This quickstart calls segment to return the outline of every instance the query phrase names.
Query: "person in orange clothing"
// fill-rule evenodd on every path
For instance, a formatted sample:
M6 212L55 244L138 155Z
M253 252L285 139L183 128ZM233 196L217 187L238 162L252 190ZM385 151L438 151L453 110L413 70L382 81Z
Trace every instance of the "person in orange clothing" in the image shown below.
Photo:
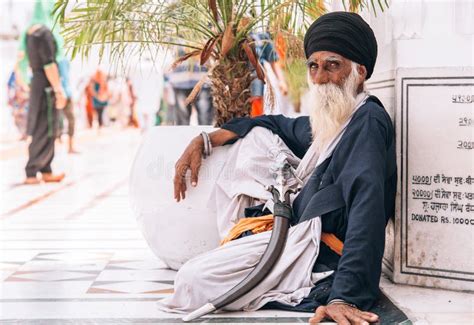
M89 128L92 128L93 124L94 113L93 102L93 95L92 90L90 86L90 83L88 83L85 88L84 90L85 98L85 107L87 120L87 124Z
M103 116L103 112L107 107L110 94L108 87L107 76L99 67L96 71L90 82L88 91L92 94L92 100L93 108L97 115L98 123L99 129L104 125Z

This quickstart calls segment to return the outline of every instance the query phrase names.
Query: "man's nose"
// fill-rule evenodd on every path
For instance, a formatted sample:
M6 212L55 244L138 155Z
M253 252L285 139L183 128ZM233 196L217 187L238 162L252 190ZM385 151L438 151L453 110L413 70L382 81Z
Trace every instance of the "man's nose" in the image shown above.
M329 76L327 71L324 70L326 69L318 69L317 73L314 75L313 76L312 80L314 84L316 84L320 85L325 84L329 82Z

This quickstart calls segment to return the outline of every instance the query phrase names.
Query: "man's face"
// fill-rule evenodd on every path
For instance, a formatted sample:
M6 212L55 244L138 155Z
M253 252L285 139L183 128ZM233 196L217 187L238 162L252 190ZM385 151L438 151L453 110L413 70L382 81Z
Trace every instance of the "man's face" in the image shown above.
M345 81L352 71L351 61L336 53L327 51L314 52L307 60L307 64L310 80L313 84L320 85L332 83L340 87L343 87ZM361 77L356 84L361 85L366 75L365 67L359 65L357 68Z
M336 53L325 51L319 51L312 54L308 60L308 78L309 92L312 97L311 101L313 108L310 115L313 137L319 149L323 150L337 133L345 121L349 118L355 107L355 101L357 94L363 91L363 80L365 79L366 71L364 67L349 60Z

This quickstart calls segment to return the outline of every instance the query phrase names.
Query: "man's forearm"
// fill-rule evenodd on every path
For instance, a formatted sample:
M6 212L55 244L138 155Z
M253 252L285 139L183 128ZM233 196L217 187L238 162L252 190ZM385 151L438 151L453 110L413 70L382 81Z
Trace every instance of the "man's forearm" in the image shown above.
M210 140L213 147L221 146L230 141L237 138L238 136L237 134L231 131L224 129L219 129L209 134Z
M60 77L58 68L56 63L51 63L43 67L47 78L51 85L54 91L56 92L62 89Z
M219 129L217 130L212 132L208 134L211 142L212 147L216 147L221 146L230 141L238 137L239 136L235 133L231 131L223 129ZM201 135L197 135L191 142L190 145L196 149L194 150L199 150L203 153L204 147L204 139Z

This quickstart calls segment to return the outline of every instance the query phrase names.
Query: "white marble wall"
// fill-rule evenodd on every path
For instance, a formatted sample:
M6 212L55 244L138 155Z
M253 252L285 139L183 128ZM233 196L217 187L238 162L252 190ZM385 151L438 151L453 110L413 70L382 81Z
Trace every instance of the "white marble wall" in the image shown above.
M411 213L416 205L412 195L406 195L408 189L417 189L406 176L408 171L421 170L468 176L474 174L473 150L457 150L452 144L459 140L474 141L472 127L460 127L459 117L474 118L474 101L457 106L452 96L456 94L473 95L474 61L474 2L465 0L439 1L417 0L393 0L390 5L390 9L376 16L367 12L362 14L375 31L378 40L379 52L375 72L368 84L369 90L381 99L394 121L397 134L397 154L399 174L396 215L394 221L389 223L384 264L384 269L395 282L460 290L473 290L474 260L474 225L460 227L454 219L461 216L471 220L474 216L472 212L466 212L466 204L473 203L465 198L465 193L474 192L473 186L464 184L462 201L464 208L463 213L447 211L449 223L423 223L411 219ZM408 124L412 133L407 133ZM412 143L408 151L408 142ZM428 163L423 157L429 157Z

